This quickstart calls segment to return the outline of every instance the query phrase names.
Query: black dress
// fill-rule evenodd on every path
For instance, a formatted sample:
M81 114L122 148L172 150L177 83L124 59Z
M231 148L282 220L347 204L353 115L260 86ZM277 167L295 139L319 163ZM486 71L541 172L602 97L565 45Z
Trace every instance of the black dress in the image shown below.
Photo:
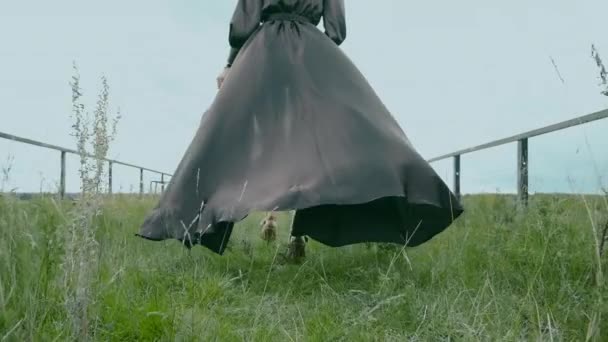
M223 253L235 223L245 218L251 211L296 210L292 233L295 237L305 235L331 247L364 242L389 242L414 246L425 242L448 227L463 211L460 202L411 144L403 131L363 76L339 47L346 35L344 0L239 0L230 25L229 42L232 48L229 59L232 66L212 105L203 116L196 135L185 153L159 203L146 219L138 235L151 240L178 239L189 247L199 243L219 254ZM316 28L322 17L326 33Z

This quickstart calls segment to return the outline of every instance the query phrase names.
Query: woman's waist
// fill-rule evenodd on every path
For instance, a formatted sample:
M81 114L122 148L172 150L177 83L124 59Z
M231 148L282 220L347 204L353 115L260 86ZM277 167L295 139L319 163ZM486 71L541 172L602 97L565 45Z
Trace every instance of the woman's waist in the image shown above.
M302 14L295 13L289 12L276 12L274 13L270 13L262 17L262 22L273 21L296 21L313 24L313 20L306 16Z

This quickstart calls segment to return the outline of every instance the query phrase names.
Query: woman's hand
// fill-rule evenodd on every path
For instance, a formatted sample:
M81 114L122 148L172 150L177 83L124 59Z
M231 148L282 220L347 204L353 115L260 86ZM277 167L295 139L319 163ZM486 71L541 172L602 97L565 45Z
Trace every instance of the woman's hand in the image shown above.
M227 75L229 71L230 67L225 67L217 78L216 80L217 82L218 89L220 89L224 80Z

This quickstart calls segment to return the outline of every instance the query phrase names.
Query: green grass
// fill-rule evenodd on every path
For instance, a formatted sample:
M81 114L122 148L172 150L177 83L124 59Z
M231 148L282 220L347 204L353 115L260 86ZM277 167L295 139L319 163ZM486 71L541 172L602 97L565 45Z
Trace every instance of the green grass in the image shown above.
M189 251L176 241L152 242L133 236L155 200L117 196L107 201L99 221L98 239L100 251L90 310L89 331L94 340L113 341L213 341L292 341L402 341L407 340L430 341L525 340L584 341L590 321L599 314L600 339L608 336L608 288L595 282L598 268L591 218L599 228L608 218L606 202L601 197L587 197L589 211L580 196L532 196L529 211L519 211L509 196L488 195L464 198L467 211L457 223L426 245L406 249L385 245L358 245L332 249L311 241L307 249L307 260L301 265L288 264L282 256L288 236L288 215L280 216L281 229L278 244L266 245L258 236L260 215L254 215L237 225L229 249L224 256L218 256L199 246ZM64 305L65 290L62 286L63 226L72 204L47 198L23 201L0 196L0 341L63 341L70 324ZM605 256L602 269L606 273L608 263Z

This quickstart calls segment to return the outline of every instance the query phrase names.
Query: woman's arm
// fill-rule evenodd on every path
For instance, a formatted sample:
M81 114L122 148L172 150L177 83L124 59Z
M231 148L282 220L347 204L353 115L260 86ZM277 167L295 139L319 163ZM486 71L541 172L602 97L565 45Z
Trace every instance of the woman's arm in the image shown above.
M230 29L228 35L228 41L230 45L230 51L228 55L228 61L226 62L226 66L222 72L217 78L217 89L221 88L222 84L228 73L241 48L258 27L262 18L262 4L260 0L238 0L232 16L232 20L230 20Z
M238 0L238 1L231 20L229 30L229 43L231 47L228 59L228 66L231 66L241 48L244 44L260 25L261 19L262 4L260 0Z
M339 46L346 38L346 32L345 11L344 0L324 0L323 19L325 30L325 34Z
M261 0L238 0L238 1L231 20L229 30L229 38L230 50L225 68L217 78L217 85L219 89L228 73L229 69L236 58L241 48L244 44L260 25L262 7Z

